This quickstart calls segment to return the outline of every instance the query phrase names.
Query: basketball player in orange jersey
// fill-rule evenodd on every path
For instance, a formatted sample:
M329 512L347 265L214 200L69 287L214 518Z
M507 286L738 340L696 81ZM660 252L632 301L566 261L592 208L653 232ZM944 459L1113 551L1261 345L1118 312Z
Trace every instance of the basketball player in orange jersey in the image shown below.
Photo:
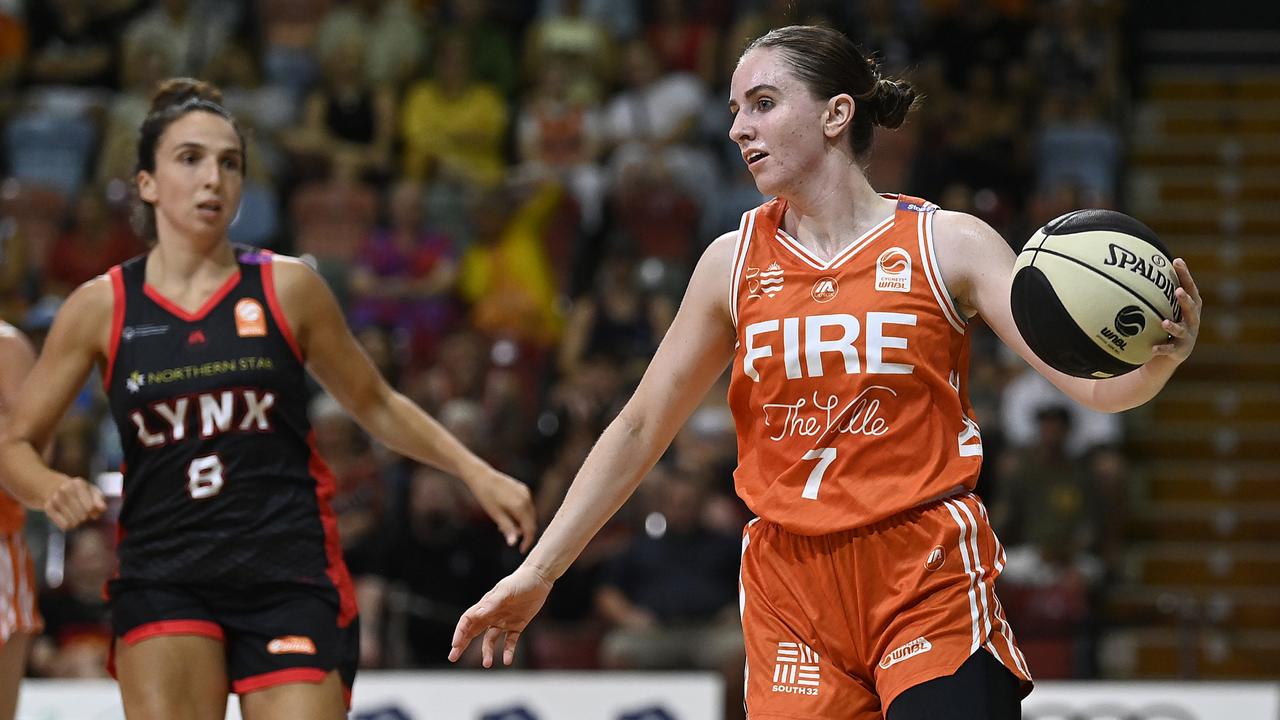
M1008 303L1014 255L995 231L970 215L944 211L918 198L875 193L862 172L875 126L900 126L916 97L908 84L880 77L875 65L839 32L815 27L787 27L770 32L750 44L731 79L731 133L761 192L777 198L745 214L739 229L716 239L699 261L678 314L636 392L588 457L558 513L524 563L463 615L455 632L452 660L479 634L486 667L499 647L509 665L519 636L568 565L633 490L728 363L733 362L729 399L738 434L737 491L758 517L744 530L740 598L747 655L745 698L749 718L835 720L1003 720L1016 718L1031 677L992 587L1005 559L979 499L972 494L982 456L982 439L966 398L969 320L979 314L1015 352L1072 397L1096 410L1121 411L1151 400L1193 348L1202 304L1185 262L1176 260L1182 323L1164 322L1170 338L1139 371L1108 380L1081 380L1055 372L1034 356L1017 332Z
M105 511L102 494L83 480L51 471L33 449L42 446L95 365L100 368L125 455L117 575L109 582L116 673L129 720L222 720L229 690L238 693L246 720L344 719L358 656L358 615L331 508L334 478L316 452L307 412L307 373L314 377L376 438L399 453L459 476L513 544L531 545L535 517L528 488L480 460L413 403L389 387L348 330L338 304L320 277L301 261L231 244L224 235L240 203L246 157L244 136L215 88L179 78L163 83L139 132L137 185L153 248L77 288L63 305L11 415L8 437L0 448L0 481L27 506L43 509L64 530Z
M23 531L25 513L23 506L0 489L0 720L12 720L15 714L19 685L24 672L29 646L33 636L42 629L43 623L36 607L36 583L32 562L25 543ZM35 361L35 356L30 343L20 331L7 323L0 321L0 422L7 426L9 409Z

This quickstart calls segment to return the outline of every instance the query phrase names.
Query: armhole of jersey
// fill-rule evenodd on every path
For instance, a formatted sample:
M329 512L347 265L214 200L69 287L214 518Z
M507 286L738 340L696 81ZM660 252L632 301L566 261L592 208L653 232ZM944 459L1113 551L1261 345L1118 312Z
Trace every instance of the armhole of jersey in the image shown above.
M964 335L967 325L967 321L955 306L951 296L946 286L936 260L933 236L933 223L937 210L926 212L920 212L918 222L920 251L924 266L926 278L937 303L943 314L956 332Z
M275 322L288 345L299 362L305 365L305 361L286 317L279 303L274 284L274 257L269 254L266 262L260 265L263 289L271 313Z
M729 302L730 318L736 330L738 323L738 303L741 275L746 261L747 253L753 231L757 208L743 214L738 235L736 239L733 260Z
M104 391L109 393L111 380L123 328L125 313L126 297L121 265L111 267L108 273L112 286L113 293L112 322L108 351L102 376Z

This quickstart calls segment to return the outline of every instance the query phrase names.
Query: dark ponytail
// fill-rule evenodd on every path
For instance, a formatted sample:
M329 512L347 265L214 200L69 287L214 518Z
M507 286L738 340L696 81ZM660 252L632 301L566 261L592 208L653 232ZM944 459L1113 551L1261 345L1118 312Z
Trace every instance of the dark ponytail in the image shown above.
M217 87L205 81L186 77L166 79L157 84L148 113L141 126L138 140L135 173L143 171L154 173L156 165L156 149L163 134L173 122L193 111L209 112L225 119L233 126L239 139L242 159L242 173L245 166L245 136L234 116L222 105L222 93ZM156 240L155 218L153 205L136 196L137 189L135 184L135 198L132 219L135 231L150 244Z
M851 146L856 156L864 156L870 148L875 125L891 129L901 126L907 115L919 102L918 94L907 81L882 77L876 62L864 54L842 33L825 27L796 25L775 29L753 41L744 53L760 48L778 49L796 75L815 96L826 99L841 94L849 94L855 100L855 110L850 135Z

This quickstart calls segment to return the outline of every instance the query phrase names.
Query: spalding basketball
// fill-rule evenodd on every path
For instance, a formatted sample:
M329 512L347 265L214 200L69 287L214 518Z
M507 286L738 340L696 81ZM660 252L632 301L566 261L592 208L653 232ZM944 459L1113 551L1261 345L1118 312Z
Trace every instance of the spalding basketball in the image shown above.
M1011 310L1019 331L1035 354L1050 366L1066 374L1086 378L1108 378L1136 370L1151 357L1151 347L1167 341L1168 335L1162 327L1162 319L1179 319L1180 313L1174 294L1179 284L1169 251L1150 228L1132 217L1110 210L1088 209L1071 212L1046 224L1029 239L1016 259L1012 281Z

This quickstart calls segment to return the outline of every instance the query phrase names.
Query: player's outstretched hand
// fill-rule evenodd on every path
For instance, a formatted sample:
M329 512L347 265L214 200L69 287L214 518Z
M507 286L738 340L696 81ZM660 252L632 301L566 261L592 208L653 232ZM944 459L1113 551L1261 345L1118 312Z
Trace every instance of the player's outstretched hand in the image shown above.
M449 656L450 662L456 662L475 638L482 634L482 665L487 668L492 667L496 645L501 642L503 647L502 658L503 664L509 666L513 663L517 641L524 630L545 602L553 584L551 580L527 565L523 565L510 575L500 581L485 596L462 615L456 627Z
M494 520L509 546L515 546L518 542L521 553L527 552L535 538L537 523L531 492L526 485L502 473L491 470L480 477L468 480L468 486L486 513Z
M96 519L106 511L106 504L104 496L100 489L81 478L66 477L58 488L46 501L43 509L47 516L63 531L69 530L89 520Z
M1168 356L1180 363L1186 360L1194 347L1198 334L1203 306L1201 295L1185 261L1179 258L1174 260L1174 268L1180 282L1180 287L1175 290L1175 298L1179 305L1181 313L1180 323L1165 319L1161 325L1170 336L1169 342L1153 346L1153 356Z

